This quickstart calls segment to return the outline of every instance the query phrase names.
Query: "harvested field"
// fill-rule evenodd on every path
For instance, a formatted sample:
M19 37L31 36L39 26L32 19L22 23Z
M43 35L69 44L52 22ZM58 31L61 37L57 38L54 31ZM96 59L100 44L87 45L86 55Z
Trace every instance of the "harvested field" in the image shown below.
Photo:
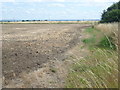
M51 60L65 60L69 55L65 53L77 45L81 43L81 34L82 36L81 30L85 28L90 26L90 24L3 24L2 27L3 38L1 39L3 40L2 45L2 65L3 75L4 81L5 81L3 85L9 85L9 82L6 82L13 79L20 76L19 75L23 72L27 72L25 73L31 72L38 69L38 68L42 68L42 66L45 62L46 63Z

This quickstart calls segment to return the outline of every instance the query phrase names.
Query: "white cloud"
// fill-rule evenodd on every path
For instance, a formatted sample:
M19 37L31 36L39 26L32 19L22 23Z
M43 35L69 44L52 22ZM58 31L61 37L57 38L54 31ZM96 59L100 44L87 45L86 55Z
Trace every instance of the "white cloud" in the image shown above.
M50 6L57 7L65 7L65 5L60 3L55 3L47 5L49 6L52 7Z
M44 2L64 2L66 0L27 0L29 1L33 1Z
M120 0L0 0L0 2L118 2Z
M91 1L100 2L118 2L120 0L93 0Z
M0 2L63 2L67 0L8 0L4 1L6 0L1 0ZM69 1L70 0L68 0L68 1Z
M0 0L0 2L15 2L15 0Z
M0 7L0 21L2 18L2 7ZM3 6L1 4L0 2L0 6Z
M27 14L30 14L32 12L30 11L26 11Z

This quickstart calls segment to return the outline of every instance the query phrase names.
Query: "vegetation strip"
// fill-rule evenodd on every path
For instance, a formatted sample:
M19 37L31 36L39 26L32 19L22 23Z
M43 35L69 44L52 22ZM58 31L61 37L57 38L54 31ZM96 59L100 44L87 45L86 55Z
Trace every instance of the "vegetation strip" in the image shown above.
M86 46L90 52L90 55L85 57L84 59L81 59L74 63L71 67L69 71L69 73L66 82L66 87L69 88L104 88L117 88L118 86L118 59L117 46L113 39L118 37L115 37L114 33L109 30L108 31L108 27L112 26L112 28L116 28L117 24L118 23L114 23L112 24L102 24L101 27L98 28L99 25L94 26L94 28L92 27L86 29L85 32L85 33L91 35L87 38L83 39L83 41ZM104 29L102 28L107 29L107 32L109 32L109 34L104 31L104 35L102 31ZM106 25L107 25L107 28L104 28ZM114 30L115 32L118 30Z

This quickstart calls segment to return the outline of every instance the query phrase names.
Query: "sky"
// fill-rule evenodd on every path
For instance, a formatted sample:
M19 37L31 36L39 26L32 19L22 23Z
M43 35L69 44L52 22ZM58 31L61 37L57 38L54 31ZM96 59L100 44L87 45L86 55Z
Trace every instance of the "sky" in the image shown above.
M46 20L44 19L50 20L71 19L100 19L102 14L103 10L107 9L108 7L114 3L120 1L118 0L0 0L0 19L7 20L35 20Z

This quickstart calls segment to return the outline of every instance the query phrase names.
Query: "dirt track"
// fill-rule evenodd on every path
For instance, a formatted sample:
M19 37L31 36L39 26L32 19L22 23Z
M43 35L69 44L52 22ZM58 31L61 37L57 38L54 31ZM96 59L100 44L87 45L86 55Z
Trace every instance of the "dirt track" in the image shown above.
M2 61L3 67L2 65L3 71L3 75L5 78L6 79L12 79L17 76L22 72L29 72L37 69L42 67L42 64L50 60L64 60L68 55L65 54L65 53L79 43L80 43L81 39L80 37L81 35L81 29L85 28L91 25L87 24L3 24L2 29L3 33L2 52Z

